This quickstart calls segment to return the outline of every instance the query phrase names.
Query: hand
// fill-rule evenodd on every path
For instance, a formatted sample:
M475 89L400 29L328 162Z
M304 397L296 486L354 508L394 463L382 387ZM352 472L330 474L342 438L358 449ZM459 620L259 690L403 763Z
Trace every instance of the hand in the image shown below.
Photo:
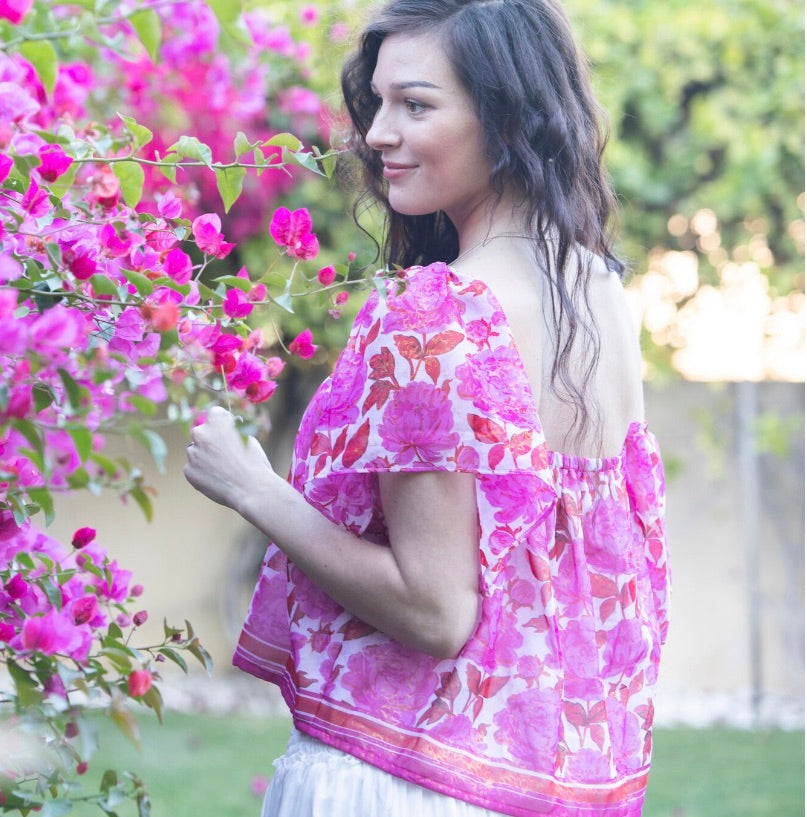
M184 475L192 486L215 502L237 510L248 494L264 490L265 483L277 477L259 442L253 437L244 438L237 429L233 415L222 407L214 407L209 410L206 422L194 428L191 433L191 442L187 448L188 461L184 469Z

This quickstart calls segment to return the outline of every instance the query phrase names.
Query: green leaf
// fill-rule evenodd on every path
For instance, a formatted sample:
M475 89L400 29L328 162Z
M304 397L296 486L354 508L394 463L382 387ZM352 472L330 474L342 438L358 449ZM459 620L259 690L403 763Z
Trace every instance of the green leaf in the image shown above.
M236 160L241 156L252 150L256 143L250 143L248 137L243 132L239 131L236 135L233 145L234 152L234 156Z
M198 138L191 136L183 135L172 145L167 149L177 153L180 157L197 160L202 162L207 166L212 168L212 152L209 146L202 142Z
M294 310L292 304L292 299L291 294L287 292L272 298L272 301L277 305L289 313L294 314Z
M32 387L32 395L34 402L35 412L38 413L49 407L55 401L55 395L51 387L45 383L39 382Z
M34 424L29 421L17 418L12 419L11 424L17 431L23 435L42 460L44 460L44 452L43 439L40 432Z
M204 666L206 671L209 676L212 676L213 668L213 663L211 657L204 647L202 647L198 640L194 638L187 646L186 649Z
M30 499L38 505L45 515L46 526L50 526L55 517L55 513L52 496L46 488L38 487L28 487L27 492Z
M292 133L284 132L275 135L269 139L263 142L263 146L270 146L281 147L293 152L301 151L303 145L302 141Z
M52 44L47 40L39 40L37 41L27 41L22 43L19 48L19 53L32 64L49 95L53 93L58 72L58 60L56 52Z
M89 279L95 293L98 295L106 295L114 297L118 295L118 288L117 284L104 274L95 274Z
M153 137L152 131L146 127L138 123L133 117L118 113L118 116L124 124L127 131L132 137L135 150L138 150L152 141Z
M164 706L162 696L157 686L152 685L146 694L141 697L140 700L149 707L154 710L160 723L163 723L163 716Z
M290 154L298 165L320 175L326 175L317 157L315 157L313 153L305 151L291 151Z
M41 817L61 817L73 811L73 805L70 800L59 798L60 799L49 800L44 803L40 813Z
M162 437L151 429L145 429L132 424L129 429L130 434L142 445L150 452L161 474L165 472L165 464L168 452L167 447Z
M144 275L133 270L123 269L122 273L130 283L134 285L138 293L144 297L150 295L154 289L152 281Z
M162 37L162 30L160 16L152 9L148 8L136 12L128 18L153 63L157 62L159 55L159 49Z
M126 401L137 409L139 413L145 416L153 416L157 410L157 405L151 400L139 394L134 393L126 395Z
M72 187L80 164L74 162L62 175L48 185L49 192L53 195L60 199L64 196L67 191Z
M81 404L81 398L82 388L64 368L58 368L57 371L65 389L70 411L74 412L77 411Z
M110 477L113 477L120 472L120 465L110 458L107 457L96 452L92 452L89 456L89 459L97 465Z
M14 682L19 702L24 707L32 707L38 705L42 699L42 694L38 688L38 684L34 677L26 671L9 657L6 661L8 672Z
M164 647L159 649L158 648L158 653L163 655L176 664L187 674L188 670L187 662L184 659L176 650L168 647Z
M67 430L74 444L81 463L85 463L92 450L93 442L93 437L91 432L85 428L74 428L76 427Z
M85 488L90 484L90 476L87 470L80 466L66 477L70 489L77 490Z
M217 167L214 171L217 183L218 191L223 203L225 212L229 212L230 208L237 200L241 194L246 171L244 167L225 167L221 168Z
M181 159L177 153L170 153L163 157L159 160L161 163L159 167L161 173L170 181L174 184L176 184L176 167L174 167Z
M128 739L139 749L141 744L138 723L132 714L123 706L121 702L113 705L109 713L111 720L124 735Z
M147 521L150 522L153 520L153 506L150 498L140 485L130 489L128 493L131 496L141 509Z
M229 287L234 287L239 289L245 293L248 293L254 285L251 280L232 275L224 275L215 279L215 284L222 284Z
M144 171L141 165L134 161L113 162L112 167L113 172L120 182L122 195L126 204L133 208L137 206L142 196L144 181Z

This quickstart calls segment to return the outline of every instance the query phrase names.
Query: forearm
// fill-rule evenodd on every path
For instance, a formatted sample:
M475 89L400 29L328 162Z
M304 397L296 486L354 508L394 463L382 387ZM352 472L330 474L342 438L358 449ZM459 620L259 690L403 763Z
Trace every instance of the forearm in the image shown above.
M423 581L424 571L409 568L397 558L393 548L376 545L353 534L327 519L287 483L269 471L261 484L246 494L235 509L249 522L264 533L289 557L292 562L334 600L354 615L403 644L438 657L449 657L459 651L470 634L467 622L475 622L477 601L474 586L469 593L446 593L444 588L436 588Z

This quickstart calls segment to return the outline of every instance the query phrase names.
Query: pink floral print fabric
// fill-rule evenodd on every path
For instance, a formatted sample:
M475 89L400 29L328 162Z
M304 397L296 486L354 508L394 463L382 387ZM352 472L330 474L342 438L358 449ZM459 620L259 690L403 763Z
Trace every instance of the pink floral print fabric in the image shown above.
M479 281L463 281L444 263L406 270L404 292L371 297L359 314L335 370L308 406L296 443L290 479L306 500L337 524L383 547L388 546L376 475L384 472L434 470L474 473L478 508L481 615L477 629L457 659L438 660L404 647L337 606L271 544L234 659L236 666L279 685L299 730L407 780L480 806L520 817L640 817L650 760L653 701L661 647L666 637L669 585L664 519L664 476L657 442L642 421L631 424L620 455L599 460L566 456L547 449L534 400L506 318L492 291Z

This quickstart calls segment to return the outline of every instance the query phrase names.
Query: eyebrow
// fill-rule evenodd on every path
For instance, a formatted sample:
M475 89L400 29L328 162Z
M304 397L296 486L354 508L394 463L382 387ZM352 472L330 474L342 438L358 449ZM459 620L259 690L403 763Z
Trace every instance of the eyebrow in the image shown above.
M412 88L422 88L441 89L441 87L427 81L421 80L416 80L412 81L391 83L391 89L396 90L406 90ZM373 90L377 90L375 84L371 82L371 87Z

